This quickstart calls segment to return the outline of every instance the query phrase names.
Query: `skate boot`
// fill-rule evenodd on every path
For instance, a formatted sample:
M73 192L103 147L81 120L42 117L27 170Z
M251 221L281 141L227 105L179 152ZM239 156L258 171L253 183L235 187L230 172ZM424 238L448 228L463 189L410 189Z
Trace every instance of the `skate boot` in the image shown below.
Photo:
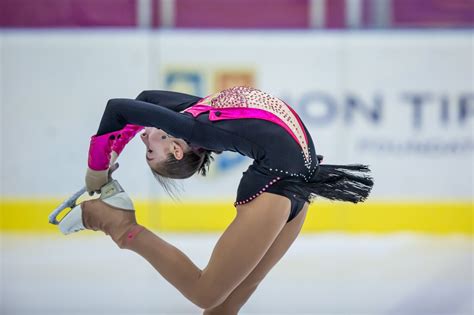
M111 209L112 213L107 214L111 219L116 216L124 216L124 224L131 221L135 222L134 207L132 201L120 185L116 180L112 180L101 188L101 193L99 198L94 200L86 201L76 206L76 201L86 190L82 189L64 202L56 209L52 212L49 218L49 222L58 226L62 233L66 235L86 229L101 230L107 234L111 234L111 230L117 224L112 222L115 220L102 220L111 224L100 223L100 220L93 219L97 215L91 215L91 211L89 211L93 204L98 203L94 208L100 209L104 208ZM58 221L57 217L61 211L68 208L72 209L64 216L62 220ZM99 207L101 202L104 207ZM87 215L83 212L86 208ZM98 212L97 217L102 217ZM119 211L114 214L113 211ZM125 211L127 213L121 213Z

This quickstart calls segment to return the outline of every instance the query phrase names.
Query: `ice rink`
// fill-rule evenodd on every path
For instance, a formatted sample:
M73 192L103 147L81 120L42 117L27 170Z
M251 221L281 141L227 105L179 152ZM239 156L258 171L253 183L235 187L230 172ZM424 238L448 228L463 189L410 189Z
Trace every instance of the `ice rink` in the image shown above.
M286 255L270 273L242 310L240 314L417 314L473 314L473 238L460 235L436 236L402 233L381 235L343 234L330 233L326 234L302 234ZM143 259L134 253L118 249L110 239L99 233L88 232L67 237L60 235L37 235L1 234L1 314L196 314L200 314L201 310L188 301L170 285ZM165 239L184 251L198 266L204 268L219 234L159 234Z
M184 252L199 268L205 268L218 238L237 213L237 204L248 203L262 194L306 192L299 197L316 197L303 226L303 233L255 291L239 315L474 315L474 0L81 0L0 0L0 315L199 315L203 311L185 298L142 257L119 247L101 232L86 231L65 237L47 221L50 213L86 183L90 192L107 183L106 169L116 160L121 168L113 175L133 201L138 222ZM276 199L261 202L262 215L284 204ZM369 175L375 180L368 197L368 186L353 177ZM267 226L257 217L261 232ZM317 168L318 155L325 157ZM253 240L244 244L252 249Z

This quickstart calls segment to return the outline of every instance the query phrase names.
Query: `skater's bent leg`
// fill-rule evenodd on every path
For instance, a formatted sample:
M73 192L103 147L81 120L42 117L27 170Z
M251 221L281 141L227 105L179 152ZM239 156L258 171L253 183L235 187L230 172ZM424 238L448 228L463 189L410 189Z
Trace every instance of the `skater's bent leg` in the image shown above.
M291 222L287 223L264 256L255 268L235 290L219 305L204 311L204 315L220 314L224 314L228 315L237 314L240 309L247 301L256 289L259 284L273 267L283 256L287 251L298 235L301 229L305 219L308 207L308 203L307 202L300 212Z
M193 303L205 309L213 307L223 302L229 295L254 269L268 250L284 227L290 211L290 201L286 198L272 193L263 193L251 202L237 207L237 215L217 242L207 266L202 270L195 266L190 259L179 250L151 232L145 229L131 239L126 239L124 243L119 246L135 251L149 261L152 266L168 281Z

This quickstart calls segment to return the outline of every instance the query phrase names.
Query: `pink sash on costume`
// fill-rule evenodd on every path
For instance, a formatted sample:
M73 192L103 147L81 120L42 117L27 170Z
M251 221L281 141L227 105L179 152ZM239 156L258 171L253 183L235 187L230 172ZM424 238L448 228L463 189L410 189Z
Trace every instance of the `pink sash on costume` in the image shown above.
M253 88L240 86L224 90L216 94L210 95L202 99L196 104L183 111L191 113L195 117L201 114L209 111L209 120L216 121L230 119L236 119L255 118L269 121L283 127L301 147L305 162L309 166L311 162L308 145L308 139L302 123L295 111L288 105L279 99L259 90Z

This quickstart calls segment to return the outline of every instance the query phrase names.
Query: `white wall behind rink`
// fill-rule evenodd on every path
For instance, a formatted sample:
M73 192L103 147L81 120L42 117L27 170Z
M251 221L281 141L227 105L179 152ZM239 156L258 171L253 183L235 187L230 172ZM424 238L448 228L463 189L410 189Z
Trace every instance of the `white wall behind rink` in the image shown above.
M32 197L63 196L72 193L82 185L86 166L89 137L95 133L107 100L116 97L134 98L142 89L166 89L163 78L170 69L186 69L203 73L204 92L209 93L212 86L206 83L206 75L216 69L242 67L254 70L258 87L284 99L298 111L313 136L318 153L325 155L325 163L366 163L371 165L376 181L373 199L434 200L472 199L473 191L474 113L473 32L464 31L327 33L307 32L235 32L169 31L160 33L59 31L55 32L13 32L0 33L2 132L2 195ZM144 148L136 138L125 150L120 159L121 167L116 176L130 193L138 197L165 197L144 163ZM206 179L197 178L186 181L183 198L234 198L237 184L249 160L225 171L214 170L213 175Z

